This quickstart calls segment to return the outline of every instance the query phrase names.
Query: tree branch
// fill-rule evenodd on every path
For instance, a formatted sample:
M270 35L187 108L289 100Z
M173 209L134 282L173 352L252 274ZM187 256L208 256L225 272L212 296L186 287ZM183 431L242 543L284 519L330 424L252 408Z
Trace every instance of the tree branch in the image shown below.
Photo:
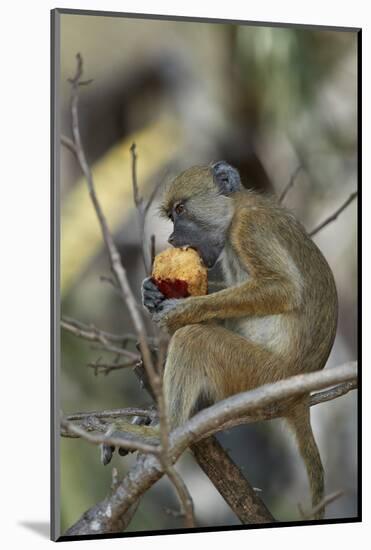
M66 416L66 421L80 421L81 427L90 428L94 424L96 419L119 419L123 417L134 416L140 416L145 417L153 421L158 418L156 409L129 408L98 411L94 411L74 413ZM276 403L273 405L257 411L248 416L236 417L228 421L222 421L214 428L211 431L204 434L203 438L208 438L214 434L237 426L262 421L270 420L284 416L286 407L285 403ZM340 397L357 388L357 380L349 382L341 383L329 389L312 393L307 404L311 407ZM215 465L210 466L211 470L215 470ZM210 443L204 446L210 448ZM82 424L86 420L86 426ZM198 450L198 455L202 452ZM102 429L104 432L105 425ZM204 458L200 459L205 462Z
M211 436L191 446L191 450L201 468L215 485L220 493L243 524L254 523L272 523L276 521L262 500L256 493L237 465L233 462L215 437Z
M121 336L112 334L98 329L92 325L88 326L72 319L62 318L61 323L62 328L78 337L94 342L99 342L102 346L104 350L127 357L133 361L139 362L141 359L140 355L129 351L125 349L112 344L110 341L119 341L124 344L128 339L132 339L131 335L123 335Z
M284 416L287 404L278 402L271 406L258 411L255 411L253 415L237 417L225 422L220 423L217 428L217 430L213 429L208 433L203 436L205 437L240 425L252 423L259 421L265 421L270 420ZM310 396L308 405L311 407L337 398L357 388L357 380L339 384L328 390L315 392Z
M134 203L138 214L139 228L139 238L141 245L141 249L142 259L146 275L150 274L147 266L145 250L144 237L145 221L146 215L143 198L140 194L137 179L137 159L136 144L132 143L130 149L132 164L131 162L132 170L132 182Z
M279 197L278 202L281 204L284 200L287 194L294 185L296 181L296 179L299 173L303 167L302 165L298 165L294 172L292 174L289 181Z
M76 154L76 149L74 144L72 140L68 137L64 135L62 135L60 139L62 145L72 152L75 156Z
M184 425L178 428L171 434L170 441L169 455L174 463L188 446L194 441L212 431L217 431L219 425L235 416L252 415L254 411L258 411L266 407L274 406L275 403L305 394L315 390L321 390L337 384L353 382L357 379L357 366L355 361L335 368L295 376L272 384L268 384L247 392L235 395L225 400L221 401L198 413ZM118 486L112 495L90 509L67 531L66 535L83 534L89 534L93 532L107 533L120 529L120 519L127 511L133 503L163 475L164 469L158 458L152 455L147 455L142 462L134 467Z
M160 454L160 449L158 445L149 444L144 442L142 437L136 437L135 434L125 434L125 436L120 435L120 437L112 435L113 436L98 435L92 434L79 426L63 418L61 420L61 428L64 429L67 434L73 434L80 437L90 443L97 445L104 445L117 447L127 449L131 451L136 450L146 453L150 453L156 456Z
M299 503L298 506L299 512L303 520L308 519L314 519L317 513L324 509L327 505L333 502L339 498L344 495L344 491L340 490L333 493L324 497L321 502L309 511L305 513Z
M120 363L102 363L98 357L98 361L88 363L86 367L92 368L96 377L100 373L104 373L106 376L114 371L125 369L133 367L138 363L138 359L130 360L126 361L128 362Z
M154 409L132 408L121 408L117 409L112 409L100 411L79 412L71 414L66 416L66 421L83 420L90 417L94 417L100 419L112 419L130 416L139 416L146 417L152 419L157 418L157 413Z
M336 220L337 218L357 196L358 195L358 191L354 191L348 198L332 215L327 218L320 224L314 229L310 232L309 231L309 236L313 237L315 235L331 222Z

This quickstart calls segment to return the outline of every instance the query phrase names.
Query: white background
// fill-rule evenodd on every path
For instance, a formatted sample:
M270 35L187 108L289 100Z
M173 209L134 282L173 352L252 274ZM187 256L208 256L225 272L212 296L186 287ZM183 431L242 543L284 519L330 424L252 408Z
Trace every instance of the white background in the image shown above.
M0 472L0 543L5 548L39 548L54 544L48 540L46 524L49 519L49 286L49 172L50 40L49 9L60 7L211 17L359 27L363 27L363 80L364 84L363 149L370 156L370 50L370 16L366 14L368 2L361 0L346 2L328 2L314 0L305 3L292 0L245 2L231 0L227 2L163 0L129 2L109 0L96 0L55 3L47 0L19 1L1 4L1 38L0 125L1 153L0 159L1 291L1 414L0 432L2 445ZM365 549L367 538L371 539L370 518L370 448L369 433L370 401L367 397L369 386L367 323L371 303L367 284L370 279L367 240L369 225L368 206L370 202L370 165L364 153L363 190L364 230L364 347L366 352L364 361L363 460L364 524L356 524L201 534L78 542L68 543L69 547L92 548L102 546L150 549L208 545L260 548L292 548L298 545L303 550L319 545L323 548L332 546L339 550L355 546ZM27 524L44 524L44 536Z

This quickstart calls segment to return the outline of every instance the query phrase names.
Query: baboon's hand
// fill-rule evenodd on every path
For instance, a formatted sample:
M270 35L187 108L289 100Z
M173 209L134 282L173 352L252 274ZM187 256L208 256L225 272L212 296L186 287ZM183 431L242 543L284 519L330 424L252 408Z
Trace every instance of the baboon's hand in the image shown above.
M147 277L142 284L142 301L143 305L148 311L152 315L158 310L161 305L166 299L165 297L152 280L152 277Z
M183 301L183 299L167 299L156 286L150 276L142 282L142 301L143 305L151 315L153 320L161 326L167 324L166 322L169 313L179 306Z

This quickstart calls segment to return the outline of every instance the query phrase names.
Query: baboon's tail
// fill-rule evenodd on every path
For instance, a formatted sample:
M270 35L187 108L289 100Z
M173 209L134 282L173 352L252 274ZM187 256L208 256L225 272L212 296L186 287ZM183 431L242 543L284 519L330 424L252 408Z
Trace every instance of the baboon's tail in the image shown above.
M324 495L324 473L320 455L313 433L310 421L310 412L306 402L302 402L294 406L287 418L288 423L293 430L295 434L298 447L305 464L310 486L312 499L312 507L315 508L319 503L323 501ZM325 511L324 507L314 514L314 519L323 519Z

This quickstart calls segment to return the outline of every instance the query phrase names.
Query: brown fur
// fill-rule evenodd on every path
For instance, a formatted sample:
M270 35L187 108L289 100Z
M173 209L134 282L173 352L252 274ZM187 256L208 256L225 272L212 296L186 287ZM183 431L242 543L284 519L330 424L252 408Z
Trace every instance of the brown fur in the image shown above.
M199 402L211 403L236 393L244 391L297 374L324 368L334 340L337 322L337 295L332 273L322 254L293 215L270 198L244 190L227 197L218 194L209 169L196 167L182 174L167 192L163 208L165 213L174 201L187 199L187 209L203 223L213 214L214 223L219 219L221 226L227 222L225 246L221 258L227 288L211 295L188 298L166 316L165 322L172 336L165 368L164 389L171 423L174 427L186 421L197 409ZM308 408L304 400L292 406L287 415L288 422L295 432L300 452L305 462L311 487L313 507L322 500L324 491L323 470L320 457L311 428Z

